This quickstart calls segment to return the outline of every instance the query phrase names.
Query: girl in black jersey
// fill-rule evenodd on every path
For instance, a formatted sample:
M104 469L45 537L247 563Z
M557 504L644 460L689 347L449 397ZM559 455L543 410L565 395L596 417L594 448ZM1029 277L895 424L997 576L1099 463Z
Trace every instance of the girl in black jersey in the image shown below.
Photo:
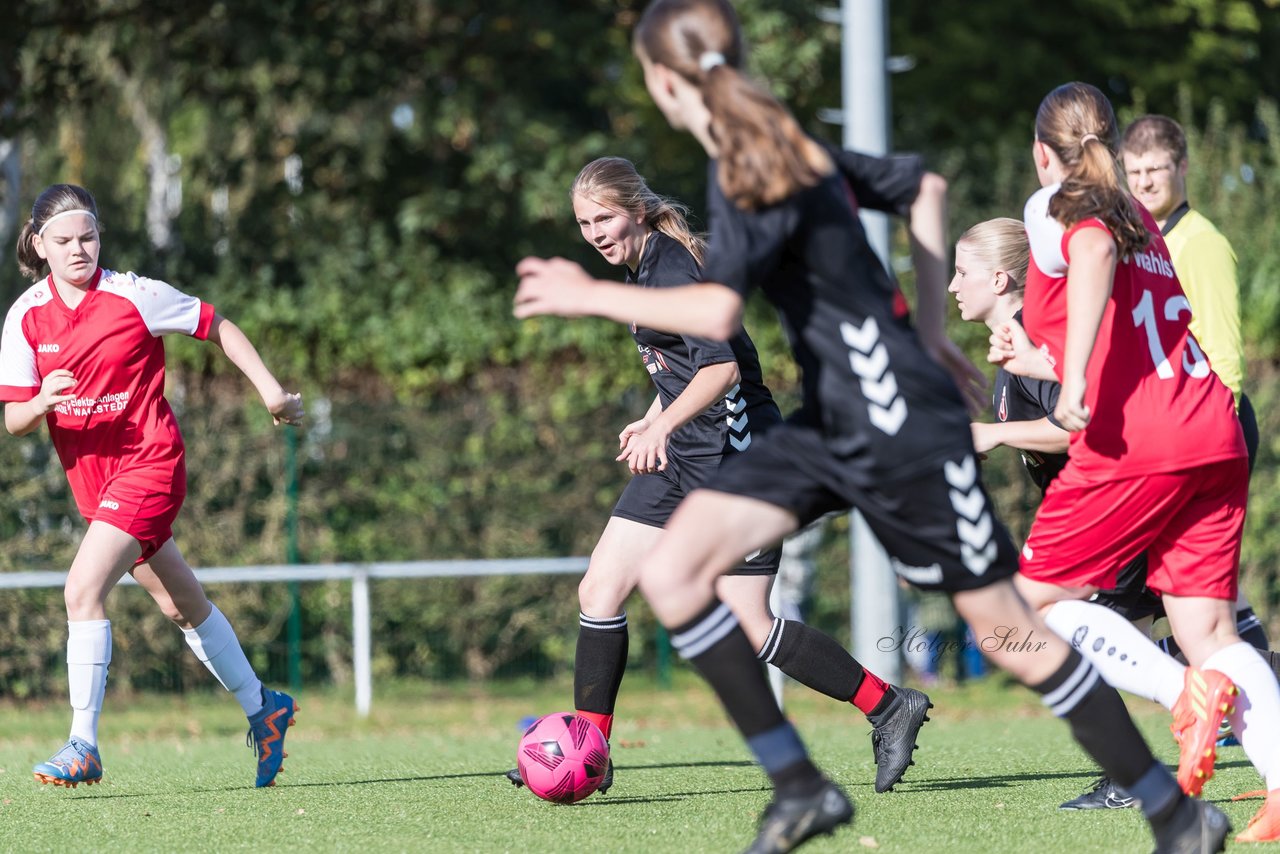
M575 709L610 737L616 699L627 662L628 632L624 603L638 582L643 557L655 546L667 521L683 498L713 477L725 458L747 450L763 431L782 418L764 382L755 346L743 329L721 342L634 325L630 327L643 365L658 392L644 417L625 426L619 435L619 461L625 461L633 474L596 546L579 589L581 612L575 664ZM884 792L898 782L910 763L918 731L926 719L929 698L919 691L891 686L865 669L835 640L798 621L774 618L767 601L781 552L769 546L758 550L717 581L717 592L735 613L759 658L811 688L862 709L874 726L873 746L877 762L876 790ZM610 263L625 268L628 285L655 290L700 279L705 244L689 230L682 205L653 193L628 159L607 156L585 166L570 191L575 217L584 238ZM517 785L523 783L516 768L506 774ZM613 784L611 772L601 789Z
M806 136L783 106L739 70L745 59L736 15L727 0L658 0L645 11L633 36L648 90L673 127L689 131L709 154L710 243L701 284L656 290L595 282L569 261L529 258L520 262L516 314L594 315L723 340L738 331L745 296L758 287L778 309L803 374L803 407L723 465L710 482L683 502L644 565L639 586L680 651L710 682L776 788L750 852L785 851L851 820L853 808L839 787L822 776L774 700L749 642L731 611L718 600L714 582L749 550L764 547L826 512L857 506L887 549L896 572L922 588L948 591L990 658L1043 695L1046 705L1068 720L1080 744L1135 795L1166 807L1189 804L1164 766L1154 759L1117 694L1077 652L1051 634L1011 586L1018 554L991 511L975 463L966 410L947 368L975 371L943 333L946 278L945 184L913 158L890 159L838 154ZM868 243L855 212L858 204L909 215L919 294L919 332L909 323L904 301ZM1160 813L1152 818L1161 847L1199 832Z
M971 226L955 244L955 271L948 290L955 295L962 319L994 327L1011 320L1020 321L1030 251L1021 219L998 218ZM1057 402L1059 384L1012 374L998 367L992 397L997 420L992 423L974 422L971 426L975 450L982 455L1003 444L1021 451L1028 474L1042 491L1065 464L1069 433L1056 423L1052 414Z

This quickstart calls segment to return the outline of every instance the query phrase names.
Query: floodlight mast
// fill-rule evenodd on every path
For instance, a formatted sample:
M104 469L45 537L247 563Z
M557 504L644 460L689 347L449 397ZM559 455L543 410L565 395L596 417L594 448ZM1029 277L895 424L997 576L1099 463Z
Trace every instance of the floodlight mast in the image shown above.
M842 88L843 142L846 148L870 154L887 154L890 146L886 0L842 0L840 11L842 34ZM875 674L895 684L902 683L902 626L898 584L887 554L859 512L853 510L850 519L850 546L851 634L854 656ZM862 209L860 216L871 247L891 274L888 216L884 213Z

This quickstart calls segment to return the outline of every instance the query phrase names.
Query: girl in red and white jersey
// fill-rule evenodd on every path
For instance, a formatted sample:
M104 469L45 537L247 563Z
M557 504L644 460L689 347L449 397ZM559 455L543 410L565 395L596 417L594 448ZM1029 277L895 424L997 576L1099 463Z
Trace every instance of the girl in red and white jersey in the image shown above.
M1052 91L1039 106L1033 152L1042 188L1027 201L1025 220L1031 251L1024 307L1025 336L1014 324L1005 324L992 335L992 359L1013 372L1062 382L1055 419L1072 434L1067 465L1049 488L1023 550L1019 588L1056 633L1071 640L1115 686L1160 701L1174 712L1173 728L1182 743L1178 782L1196 795L1212 773L1218 726L1225 711L1271 794L1241 841L1280 840L1280 742L1264 734L1280 724L1280 687L1262 657L1236 634L1234 611L1247 486L1246 451L1230 390L1218 379L1188 328L1190 310L1154 221L1130 196L1114 153L1118 136L1113 109L1100 90L1075 82ZM1161 593L1173 631L1192 666L1187 669L1168 657L1119 614L1079 599L1115 586L1117 570L1145 549L1150 561L1148 585Z
M186 494L185 448L174 414L164 397L165 363L162 335L180 333L215 342L252 382L277 423L297 424L304 417L300 395L284 392L241 329L215 312L214 307L156 280L99 268L99 220L93 195L79 186L58 184L40 193L16 246L20 270L35 282L8 311L0 344L0 401L5 402L5 426L11 434L22 437L46 423L78 506L89 527L69 571L64 592L69 622L68 671L73 720L68 745L33 770L39 782L65 786L96 783L102 778L98 725L111 651L111 628L105 612L105 597L127 571L183 631L190 647L226 689L234 693L249 719L252 743L258 756L257 786L273 785L283 754L283 738L296 707L291 696L263 688L227 620L209 600L173 540L171 527Z

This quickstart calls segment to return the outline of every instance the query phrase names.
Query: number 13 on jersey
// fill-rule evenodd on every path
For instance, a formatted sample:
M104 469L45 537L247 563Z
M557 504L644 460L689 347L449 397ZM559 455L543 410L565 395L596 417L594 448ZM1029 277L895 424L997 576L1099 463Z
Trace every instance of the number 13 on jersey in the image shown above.
M1158 332L1154 298L1152 292L1144 289L1142 296L1132 313L1134 326L1144 328L1150 353L1156 368L1157 376L1161 379L1171 379L1176 375L1168 356L1165 352ZM1182 369L1192 378L1200 379L1208 376L1210 372L1209 363L1200 347L1188 329L1186 340L1187 347L1181 358ZM1168 322L1177 321L1182 312L1191 313L1191 305L1183 294L1168 297L1163 306L1163 319Z

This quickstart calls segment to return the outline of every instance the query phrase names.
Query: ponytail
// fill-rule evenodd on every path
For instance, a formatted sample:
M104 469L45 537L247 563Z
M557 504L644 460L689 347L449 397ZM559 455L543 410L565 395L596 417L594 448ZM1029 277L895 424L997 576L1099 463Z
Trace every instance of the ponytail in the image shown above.
M16 251L19 270L23 277L32 281L38 281L49 273L48 263L36 252L34 245L34 237L36 233L32 220L28 219L21 227L18 237Z
M717 179L724 194L740 208L752 210L778 203L806 188L814 186L834 170L833 163L824 149L805 134L789 111L769 93L735 69L724 64L705 73L702 87L704 102L711 116L710 133L718 148Z
M1121 257L1130 256L1142 251L1150 241L1151 236L1132 198L1116 153L1118 130L1114 112L1108 99L1095 87L1081 83L1067 83L1050 92L1041 103L1036 120L1036 138L1057 154L1067 172L1059 190L1050 201L1048 211L1051 216L1068 228L1086 219L1097 217L1110 229Z
M805 134L789 111L770 93L741 72L744 51L742 36L735 12L727 0L656 0L645 11L634 33L634 49L643 59L669 68L699 89L710 116L709 132L718 149L717 180L722 191L739 209L752 210L775 204L808 187L812 187L834 171L834 165L825 150Z

